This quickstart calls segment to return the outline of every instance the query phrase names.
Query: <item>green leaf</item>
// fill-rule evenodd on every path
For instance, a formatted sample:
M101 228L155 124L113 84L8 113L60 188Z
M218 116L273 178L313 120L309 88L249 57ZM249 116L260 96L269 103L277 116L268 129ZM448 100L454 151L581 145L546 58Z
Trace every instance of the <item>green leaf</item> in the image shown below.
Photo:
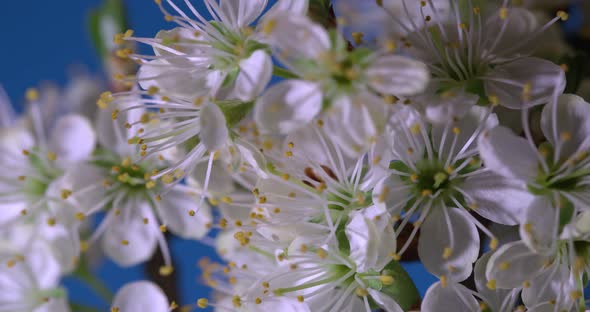
M400 306L405 311L407 311L415 305L420 300L420 296L418 290L409 275L397 261L391 261L384 269L381 273L383 275L388 275L393 277L394 281L391 285L383 285L381 292L393 298Z

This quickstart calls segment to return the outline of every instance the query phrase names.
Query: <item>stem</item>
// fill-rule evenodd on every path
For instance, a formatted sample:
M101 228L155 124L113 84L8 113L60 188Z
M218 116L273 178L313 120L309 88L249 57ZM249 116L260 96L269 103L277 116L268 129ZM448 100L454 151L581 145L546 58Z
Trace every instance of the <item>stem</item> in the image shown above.
M83 312L102 312L98 309L93 307L87 306L81 304L70 302L70 306L72 311Z
M113 294L111 290L105 285L103 281L97 278L93 274L86 272L79 275L78 274L78 278L84 282L98 295L106 302L110 304L113 298Z
M279 77L287 79L290 79L299 78L297 75L286 69L279 67L275 65L273 68L273 75Z

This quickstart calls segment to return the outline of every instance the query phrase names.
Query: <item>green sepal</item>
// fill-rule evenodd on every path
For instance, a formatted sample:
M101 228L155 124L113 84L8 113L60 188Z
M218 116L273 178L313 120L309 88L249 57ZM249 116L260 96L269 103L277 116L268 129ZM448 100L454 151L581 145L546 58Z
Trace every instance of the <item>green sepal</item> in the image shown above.
M420 301L420 296L417 288L409 275L400 264L398 261L393 260L382 269L381 275L393 276L394 282L390 285L383 285L380 291L394 299L404 311L407 311Z
M225 116L227 127L231 129L235 126L246 117L246 116L252 109L254 105L254 101L244 102L237 100L225 100L221 101L217 101L216 103Z

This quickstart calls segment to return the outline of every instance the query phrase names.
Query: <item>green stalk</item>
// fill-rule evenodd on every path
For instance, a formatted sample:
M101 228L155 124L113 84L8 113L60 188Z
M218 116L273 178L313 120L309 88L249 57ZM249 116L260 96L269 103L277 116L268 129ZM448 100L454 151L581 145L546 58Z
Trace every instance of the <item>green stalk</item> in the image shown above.
M286 69L279 67L275 65L273 68L273 75L279 77L287 79L290 79L299 78L297 75Z

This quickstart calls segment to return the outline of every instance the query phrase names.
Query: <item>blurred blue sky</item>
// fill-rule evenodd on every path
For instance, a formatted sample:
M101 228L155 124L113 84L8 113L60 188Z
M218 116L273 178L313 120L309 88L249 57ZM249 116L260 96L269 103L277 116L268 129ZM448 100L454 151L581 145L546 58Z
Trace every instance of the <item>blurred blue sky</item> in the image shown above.
M71 1L11 1L3 6L0 12L0 37L2 41L0 52L0 83L4 86L14 103L19 103L27 87L36 86L42 81L53 81L61 85L65 84L73 65L85 65L91 73L100 73L99 59L87 34L87 17L90 9L99 5L102 0L85 0ZM200 257L205 256L214 257L213 250L198 243L179 240L174 240L171 244L172 252L176 257L182 292L182 304L193 303L197 298L209 295L207 288L198 283L199 272L196 265ZM173 27L165 22L158 8L149 0L127 0L130 25L140 36L152 36L160 29ZM98 274L104 277L107 285L114 291L126 282L144 278L141 266L127 269L120 268L111 262L107 262L99 267ZM106 305L88 289L75 280L68 279L66 283L70 291L70 297L79 302L95 305L102 311L106 311ZM424 271L420 264L411 264L406 266L423 294L428 286L437 279Z

